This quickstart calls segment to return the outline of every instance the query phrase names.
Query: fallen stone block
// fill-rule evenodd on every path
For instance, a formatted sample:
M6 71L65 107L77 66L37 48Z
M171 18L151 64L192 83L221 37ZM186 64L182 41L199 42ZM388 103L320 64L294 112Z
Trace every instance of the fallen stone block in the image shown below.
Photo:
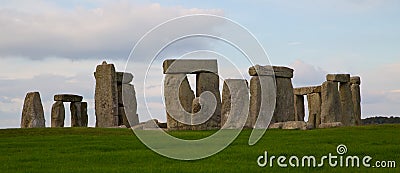
M275 123L271 123L268 128L269 129L282 129L284 122L279 122Z
M340 122L333 122L331 123L322 123L317 127L320 128L329 128L340 127L344 125Z
M288 122L283 122L282 129L290 129L305 130L307 129L307 124L303 121L286 121Z

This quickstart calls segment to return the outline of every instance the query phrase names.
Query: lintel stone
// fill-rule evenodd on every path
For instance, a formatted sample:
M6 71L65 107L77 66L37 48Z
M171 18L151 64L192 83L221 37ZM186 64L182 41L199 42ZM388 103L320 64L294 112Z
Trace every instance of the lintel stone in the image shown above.
M259 65L256 65L249 68L248 72L250 76L268 76L275 75L275 77L292 78L293 76L293 72L294 70L290 68L282 66L273 66L267 65L263 66Z
M353 76L351 77L350 78L350 83L353 84L359 84L360 86L361 82L360 77L358 76Z
M118 84L126 84L130 83L133 79L133 75L131 73L123 72L116 72L116 79Z
M250 76L270 76L274 75L272 66L268 65L264 66L261 66L257 64L258 65L253 66L248 69L248 72Z
M82 96L70 94L56 94L58 95L54 95L54 101L72 102L81 102L83 98Z
M328 74L326 75L326 79L327 81L340 82L350 82L350 74Z
M321 91L321 86L309 86L311 87L306 87L294 88L294 94L297 95L305 95L313 93L320 93Z
M163 62L163 73L166 74L196 74L204 72L209 72L217 74L218 73L218 69L217 60L215 59L168 59Z

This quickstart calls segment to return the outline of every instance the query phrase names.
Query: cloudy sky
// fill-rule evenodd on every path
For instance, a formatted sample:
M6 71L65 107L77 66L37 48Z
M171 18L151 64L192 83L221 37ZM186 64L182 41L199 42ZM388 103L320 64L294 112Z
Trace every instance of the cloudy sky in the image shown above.
M198 1L194 2L170 0L160 1L97 1L93 0L47 1L1 0L0 6L0 128L19 127L23 101L26 93L30 91L40 91L45 112L46 124L50 126L50 113L53 95L59 93L73 93L82 95L89 104L89 125L93 126L95 122L94 107L94 80L93 73L97 64L105 60L116 65L117 71L123 71L132 48L146 32L163 22L181 16L193 14L211 14L226 17L246 27L258 40L267 52L272 64L288 66L295 69L294 86L318 85L324 81L326 73L348 73L362 76L362 110L363 118L378 115L400 115L400 81L397 76L400 72L400 24L397 20L400 16L400 0L347 0L325 1L301 0L297 1L281 0L272 0ZM147 78L149 86L142 87L144 76L136 76L133 82L139 94L146 88L147 103L149 110L155 118L165 121L164 111L161 93L162 80L161 62L156 62L152 65L156 70ZM173 46L163 58L169 58L198 49L206 49L215 50L217 46L226 52L225 57L236 56L222 46L210 43L206 40L194 39ZM220 24L207 21L196 22L196 27L177 25L172 31L179 31L186 29L210 30ZM219 62L219 70L222 76L228 78L239 76L231 74L231 69ZM147 69L138 60L136 64L130 64L131 68L140 71ZM140 114L148 110L139 104L139 118L146 120ZM66 124L69 125L69 111L67 111ZM242 71L246 71L246 67L239 67ZM153 44L148 44L149 50Z

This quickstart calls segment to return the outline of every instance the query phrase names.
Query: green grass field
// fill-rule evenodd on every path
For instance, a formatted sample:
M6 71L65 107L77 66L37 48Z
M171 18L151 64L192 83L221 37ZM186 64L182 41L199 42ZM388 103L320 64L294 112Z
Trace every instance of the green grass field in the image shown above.
M330 129L321 129L304 131L296 130L268 130L262 139L255 146L248 146L248 140L251 130L244 130L237 139L228 147L220 153L204 159L193 161L181 161L171 159L158 155L141 143L131 130L127 129L77 128L16 129L8 129L0 130L0 172L323 172L400 172L400 125L382 125L376 126L347 127ZM340 144L345 144L348 150L346 155L361 156L369 155L374 159L369 163L374 164L376 160L387 161L396 161L396 168L351 168L341 167L331 168L326 162L323 167L313 168L306 167L292 168L279 168L275 162L273 167L259 167L256 159L266 151L271 155L297 156L300 158L305 155L313 155L317 158L319 163L320 157L329 153L336 154L336 147ZM171 133L175 136L187 139L200 138L214 133L214 131L176 131Z

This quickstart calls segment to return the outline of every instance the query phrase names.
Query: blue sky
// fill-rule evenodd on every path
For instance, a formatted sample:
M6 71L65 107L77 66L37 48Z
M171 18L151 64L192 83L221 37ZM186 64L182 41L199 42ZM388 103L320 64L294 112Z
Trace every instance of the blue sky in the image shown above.
M118 70L123 71L128 53L143 34L153 27L169 19L189 14L214 14L229 18L243 25L253 33L267 51L272 64L289 66L295 69L294 86L318 85L323 82L326 73L349 73L362 76L362 99L363 117L378 115L400 115L400 81L396 76L400 74L400 21L400 1L390 0L348 0L326 1L301 0L297 1L282 0L218 1L98 1L92 0L74 1L0 1L0 8L0 71L0 128L19 127L22 104L26 92L37 90L41 92L47 124L50 125L50 112L53 94L69 92L81 94L89 104L89 124L94 125L94 101L94 79L92 75L96 65L101 63L105 59L116 64ZM154 86L150 92L150 107L155 113L155 118L165 120L164 110L159 94L161 84L159 80L152 80ZM134 86L139 90L143 89L137 81L141 80L141 76L135 76ZM229 70L220 66L221 73L229 74ZM208 45L188 44L194 46L206 46ZM204 23L204 30L210 24ZM162 78L161 74L153 79ZM139 115L144 109L139 109ZM137 69L143 68L139 64ZM182 26L177 26L177 31ZM188 48L184 46L180 49Z

